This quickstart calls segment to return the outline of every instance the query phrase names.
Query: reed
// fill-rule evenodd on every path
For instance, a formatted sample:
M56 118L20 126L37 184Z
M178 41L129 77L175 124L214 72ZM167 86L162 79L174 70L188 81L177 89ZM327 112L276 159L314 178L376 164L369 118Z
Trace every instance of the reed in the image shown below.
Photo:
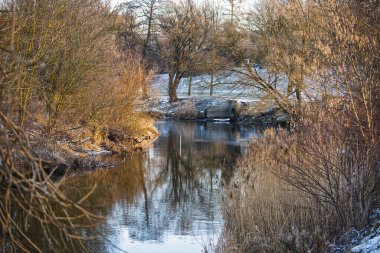
M328 111L320 108L316 113L316 109L306 110L305 115L299 119L292 133L285 130L267 130L262 138L253 140L246 155L239 162L234 180L226 189L224 200L224 213L225 227L217 248L216 252L325 252L328 248L343 232L352 227L363 228L367 222L370 211L378 203L377 190L378 174L378 143L362 137L361 132L355 132L351 124L346 124L337 110Z

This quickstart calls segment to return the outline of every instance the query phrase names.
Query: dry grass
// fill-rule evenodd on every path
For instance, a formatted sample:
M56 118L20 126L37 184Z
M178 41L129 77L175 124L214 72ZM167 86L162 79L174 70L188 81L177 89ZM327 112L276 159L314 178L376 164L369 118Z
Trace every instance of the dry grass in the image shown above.
M271 158L271 147L261 142L251 145L251 151L239 162L238 172L232 185L227 188L224 200L225 231L217 247L217 252L301 252L307 250L314 252L320 252L327 247L326 234L327 230L324 224L320 223L319 208L313 204L313 201L306 197L272 173L274 168L281 165Z
M110 75L101 82L93 82L80 89L70 98L71 106L66 108L62 113L59 124L57 124L57 133L63 132L70 139L80 141L87 138L97 145L109 146L110 142L109 135L118 135L118 141L123 142L127 149L132 144L125 141L157 134L153 119L146 114L139 111L137 104L142 98L142 87L151 80L150 73L146 73L140 57L132 53L121 55L116 51L114 56L116 69L113 71L114 75ZM64 130L72 128L79 127L79 129L74 129L67 132Z
M361 228L366 224L370 210L377 201L378 164L378 144L361 138L361 133L355 132L351 124L347 124L349 118L343 116L347 110L310 108L310 111L305 110L305 115L291 134L284 130L267 130L262 139L256 139L251 143L249 151L240 161L235 179L226 191L224 202L225 229L218 245L218 252L323 252L327 250L329 243L333 242L342 232L352 227Z
M123 63L119 68L119 76L113 81L111 81L107 86L102 85L96 88L94 94L87 97L90 104L92 118L90 119L95 128L102 128L122 130L127 136L135 137L137 135L144 134L148 131L156 131L153 125L154 121L149 116L144 113L137 111L136 105L142 96L142 89L146 83L146 82L152 78L146 72L142 62L138 56L133 54L123 56L121 60ZM94 102L93 97L99 98Z

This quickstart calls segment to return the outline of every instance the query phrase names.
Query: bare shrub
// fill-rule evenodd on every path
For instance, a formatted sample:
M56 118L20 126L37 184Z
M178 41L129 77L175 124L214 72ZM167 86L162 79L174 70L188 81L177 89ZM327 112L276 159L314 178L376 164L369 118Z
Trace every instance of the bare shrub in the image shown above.
M143 64L139 56L132 53L121 56L115 51L117 64L115 64L117 74L104 81L104 83L94 83L82 89L72 100L77 102L73 107L73 111L78 110L86 113L82 119L96 131L103 129L118 129L124 132L125 135L131 136L145 132L149 130L154 132L153 120L143 113L138 111L137 104L142 95L142 88L145 84L146 80L150 80L149 74L145 70Z
M312 120L303 120L300 124L300 132L280 141L284 142L277 144L286 147L282 151L278 151L272 155L280 164L285 165L274 170L281 178L302 192L310 196L337 220L336 228L338 232L354 226L360 228L366 224L368 216L376 197L376 184L378 177L379 145L371 141L364 139L360 132L355 130L349 117L343 113L332 109L331 113L322 111L315 115L316 119Z
M29 120L34 120L38 114L47 133L52 135L57 124L61 122L61 116L72 103L71 99L78 90L95 82L102 82L112 70L112 60L111 53L114 46L115 16L104 2L96 0L75 1L71 0L57 1L15 1L7 0L1 2L0 7L4 12L0 12L1 18L12 20L1 29L0 44L0 56L1 60L0 73L0 109L16 122L23 126Z
M46 173L42 168L42 161L31 152L29 142L25 133L11 121L0 111L0 193L0 248L1 252L43 252L41 243L45 240L49 243L51 247L66 245L67 249L72 252L85 251L85 248L81 240L85 238L80 233L80 227L85 226L84 221L87 225L93 223L95 219L100 218L83 209L80 204L88 197L91 192L77 202L72 200L67 196L63 192L60 188L60 184L52 180L51 175ZM33 240L30 234L34 228L38 228L40 235L38 240Z

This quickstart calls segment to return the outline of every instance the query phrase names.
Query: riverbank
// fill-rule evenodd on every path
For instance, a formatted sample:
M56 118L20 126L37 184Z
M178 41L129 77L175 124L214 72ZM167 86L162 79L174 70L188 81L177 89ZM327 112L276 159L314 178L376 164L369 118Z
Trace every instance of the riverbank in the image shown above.
M290 121L290 116L276 105L262 106L259 101L244 99L229 99L214 97L207 97L191 98L193 97L180 98L177 102L170 103L168 98L161 97L159 98L152 98L148 99L142 109L155 119L167 119L190 120L218 120L222 119L239 122L248 125L264 127L277 126L286 126Z
M96 131L86 127L75 129L55 135L51 137L45 137L37 132L33 131L29 133L29 137L31 144L31 149L35 156L40 158L44 168L48 171L53 171L57 175L63 175L69 170L79 170L84 171L102 167L111 167L115 165L113 162L104 162L103 156L115 154L139 152L150 147L159 134L157 129L152 126L134 135L130 135L120 130L109 130L105 129Z
M142 131L132 134L123 132L122 130L108 129L95 130L87 127L73 128L48 138L36 127L29 132L33 150L37 156L41 158L44 162L44 166L49 170L56 169L57 174L63 174L70 168L76 170L88 170L101 167L109 167L114 165L111 163L106 163L100 158L106 155L121 153L130 153L143 150L151 146L155 139L159 136L159 132L151 125ZM181 98L176 102L170 103L167 97L146 99L142 104L137 106L138 110L157 120L161 119L172 120L228 121L241 122L243 125L261 127L284 126L288 125L290 119L289 115L274 105L266 108L261 108L258 102L254 101L238 99L234 100L221 98ZM234 118L226 118L224 109L232 104L236 114ZM207 115L207 111L213 111L213 117Z

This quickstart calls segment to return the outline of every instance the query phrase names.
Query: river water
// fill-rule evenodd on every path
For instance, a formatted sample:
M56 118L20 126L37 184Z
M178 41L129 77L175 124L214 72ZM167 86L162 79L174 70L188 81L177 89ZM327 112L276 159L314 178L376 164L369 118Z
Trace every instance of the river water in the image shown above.
M107 169L99 169L95 171L67 179L68 187L73 189L77 192L87 192L96 182L97 188L85 204L90 210L105 217L105 221L96 226L96 232L103 235L98 240L87 242L90 252L120 252L119 249L132 253L167 253L174 252L189 253L202 252L203 246L211 241L215 241L223 225L221 211L221 195L223 185L229 182L233 174L233 168L237 158L243 154L249 138L256 135L256 130L234 123L192 122L176 121L160 121L155 124L161 135L155 142L153 147L144 152L122 159L115 168Z

